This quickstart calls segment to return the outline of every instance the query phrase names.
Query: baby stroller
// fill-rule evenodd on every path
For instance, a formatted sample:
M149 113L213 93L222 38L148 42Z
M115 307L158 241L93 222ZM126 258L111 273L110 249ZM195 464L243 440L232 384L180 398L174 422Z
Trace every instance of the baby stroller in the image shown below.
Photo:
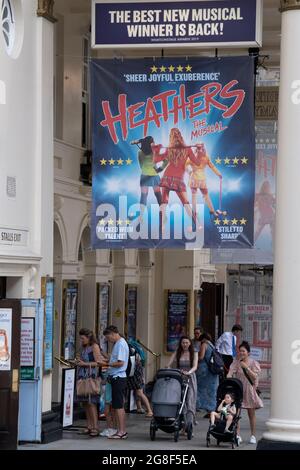
M182 429L186 430L188 440L192 440L193 430L193 414L189 413L186 407L186 400L189 387L189 378L185 376L177 369L160 369L157 373L152 395L153 417L150 426L150 437L153 442L156 436L156 431L159 429L167 433L174 433L174 441L178 443L179 434Z
M211 442L210 436L214 437L217 441L217 446L221 442L230 442L233 450L239 443L237 437L237 427L238 423L241 418L241 409L243 397L243 386L241 381L237 379L231 378L226 378L219 386L217 392L217 404L216 411L222 401L224 397L227 393L232 393L234 396L234 402L236 409L236 413L231 424L229 428L231 432L225 434L226 420L221 418L221 419L217 421L215 428L208 430L206 440L207 447L209 447Z

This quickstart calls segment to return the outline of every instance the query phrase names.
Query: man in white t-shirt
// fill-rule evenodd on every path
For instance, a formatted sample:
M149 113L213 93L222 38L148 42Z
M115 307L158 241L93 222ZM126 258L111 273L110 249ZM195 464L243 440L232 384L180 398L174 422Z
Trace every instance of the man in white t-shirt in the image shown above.
M231 332L224 332L219 338L216 342L215 346L217 351L221 354L224 362L224 368L225 376L227 376L230 366L236 356L237 344L237 335L244 330L240 324L234 324Z
M124 407L124 399L127 386L127 377L126 373L129 357L129 348L126 341L119 333L118 328L112 325L112 326L107 327L103 333L108 341L113 344L113 347L109 362L109 367L107 371L108 381L111 385L112 391L112 407L115 411L118 423L118 428L117 433L111 436L108 436L109 439L127 439L128 436L126 430L126 417Z

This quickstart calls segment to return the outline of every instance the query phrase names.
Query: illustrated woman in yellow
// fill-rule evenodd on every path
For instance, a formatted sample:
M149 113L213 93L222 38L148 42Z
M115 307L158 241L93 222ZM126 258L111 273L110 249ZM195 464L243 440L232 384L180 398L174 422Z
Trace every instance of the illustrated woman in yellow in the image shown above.
M208 207L211 215L218 216L219 214L214 208L213 204L209 195L206 181L206 177L205 170L207 166L221 179L222 175L211 161L207 154L204 144L196 144L196 157L200 157L200 163L196 165L193 161L188 160L187 167L189 167L188 172L190 176L189 181L189 186L191 190L192 194L192 201L193 213L196 213L197 197L197 193L199 189L203 196L204 200Z

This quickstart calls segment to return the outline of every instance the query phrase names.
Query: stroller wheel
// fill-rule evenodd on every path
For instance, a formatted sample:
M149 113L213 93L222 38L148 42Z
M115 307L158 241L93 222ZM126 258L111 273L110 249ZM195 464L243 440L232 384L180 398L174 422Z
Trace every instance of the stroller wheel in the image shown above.
M211 439L207 438L206 443L207 448L210 447L210 440Z
M150 428L150 437L151 441L154 441L156 436L156 430L155 426L151 425Z
M193 428L192 423L189 423L187 427L187 439L190 440L192 439L193 435Z
M178 442L179 438L179 431L177 428L174 432L174 442Z
M220 441L218 439L217 441L217 446L221 445L220 444Z

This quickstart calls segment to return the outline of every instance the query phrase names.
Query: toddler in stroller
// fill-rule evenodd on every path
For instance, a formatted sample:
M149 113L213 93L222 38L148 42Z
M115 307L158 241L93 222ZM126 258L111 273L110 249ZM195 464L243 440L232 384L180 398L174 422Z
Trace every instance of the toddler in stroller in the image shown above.
M226 420L226 424L224 432L231 432L229 429L236 414L236 408L234 402L235 396L231 393L227 393L219 406L217 410L217 412L211 412L210 419L210 430L212 430L216 427L215 423L215 419L224 419Z
M179 434L181 430L186 430L188 440L191 440L193 433L193 415L188 412L186 405L186 400L189 388L189 378L183 375L179 369L160 369L157 374L152 394L153 417L150 426L150 437L153 442L156 436L156 431L159 429L167 433L174 433L174 441L177 442L179 438Z
M238 423L241 418L241 408L243 397L243 384L237 379L230 378L224 380L219 386L217 392L217 406L216 411L211 413L210 424L206 439L207 447L209 447L211 442L211 436L217 440L217 446L221 442L230 442L233 450L235 446L239 446L239 440L237 434ZM215 425L216 418L217 420Z

